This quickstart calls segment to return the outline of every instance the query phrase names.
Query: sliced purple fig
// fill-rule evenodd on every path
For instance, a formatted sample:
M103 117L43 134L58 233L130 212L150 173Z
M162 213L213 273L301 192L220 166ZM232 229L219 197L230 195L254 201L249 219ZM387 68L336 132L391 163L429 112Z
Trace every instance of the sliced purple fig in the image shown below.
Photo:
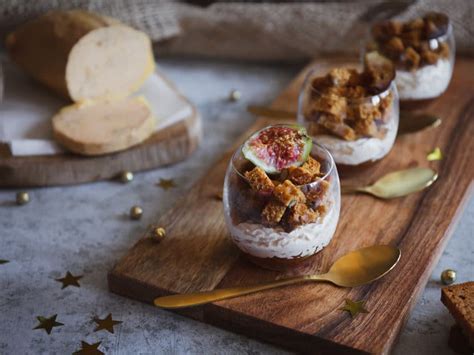
M273 174L278 173L290 167L297 167L301 165L307 160L312 148L312 140L308 135L305 128L297 125L275 125L263 129L257 132L248 139L244 144L242 150L243 156L257 166L263 169L266 173Z

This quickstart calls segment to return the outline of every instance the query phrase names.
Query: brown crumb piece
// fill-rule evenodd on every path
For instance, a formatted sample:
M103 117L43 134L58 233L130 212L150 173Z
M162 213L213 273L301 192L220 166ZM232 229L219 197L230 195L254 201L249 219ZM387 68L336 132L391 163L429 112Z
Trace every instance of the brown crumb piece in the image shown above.
M321 125L330 131L335 135L349 141L354 140L357 138L355 131L351 127L344 123L339 120L337 116L331 115L321 115L319 121Z
M425 27L424 29L426 38L431 38L439 33L439 29L438 28L433 21L432 21L428 19L428 20L425 21Z
M442 289L441 300L447 308L463 331L472 346L474 346L474 281L443 287Z
M307 160L303 165L302 167L310 171L313 175L317 175L321 173L320 172L321 164L315 159L310 156L309 156Z
M304 185L310 183L316 179L320 173L320 163L312 157L308 157L307 161L300 167L294 167L289 169L289 179L294 183L298 185Z
M396 36L402 33L403 28L403 24L401 22L397 21L385 21L375 24L372 28L372 34L376 39L381 40L392 37L392 36Z
M425 50L421 52L421 59L422 63L427 64L435 64L437 61L439 57L440 56L436 53L432 51L428 50Z
M314 174L309 171L310 170L303 168L305 167L294 167L289 169L289 178L294 184L298 185L302 185L310 183L313 179Z
M421 18L416 18L416 19L409 21L404 27L404 31L420 31L424 29L425 23L424 25L424 20Z
M274 185L270 178L267 175L264 170L259 167L256 167L250 171L245 172L245 176L252 189L259 192L272 192L274 188Z
M303 203L298 203L290 208L287 219L287 223L293 228L301 225L310 223L315 222L318 217L318 213L314 211Z
M376 119L380 118L381 113L380 115L379 107L374 105L371 103L364 103L354 107L353 113L354 113L358 121L372 121Z
M403 63L406 68L406 69L411 70L418 68L420 61L420 56L412 47L408 47L404 52L403 57Z
M447 43L443 42L442 42L440 43L439 44L439 48L438 53L440 57L444 58L448 58L450 53L449 47Z
M339 86L344 86L346 85L357 76L357 72L353 69L343 68L334 68L328 73L328 77L332 85Z
M275 187L273 191L274 196L284 205L287 206L296 202L300 202L304 203L306 199L305 196L300 189L293 184L290 180L285 180L283 183Z
M306 198L308 202L320 204L324 199L328 191L330 185L328 181L320 179L320 180L312 184L305 193Z
M264 208L261 215L263 224L270 226L272 226L278 224L281 220L286 211L287 207L278 201L270 201Z
M316 101L314 106L316 110L327 113L337 116L341 116L344 115L347 107L346 99L343 97L335 95L325 95L318 98L320 99Z
M393 37L385 44L385 48L388 54L392 57L397 57L402 54L405 48L402 40L398 37Z
M359 120L355 122L354 129L357 133L359 135L372 137L377 136L378 132L377 126L375 122L372 120Z

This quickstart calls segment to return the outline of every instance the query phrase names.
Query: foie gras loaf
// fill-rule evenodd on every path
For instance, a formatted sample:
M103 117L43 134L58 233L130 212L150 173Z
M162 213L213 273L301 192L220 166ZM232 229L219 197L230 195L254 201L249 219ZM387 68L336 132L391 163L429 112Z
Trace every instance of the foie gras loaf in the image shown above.
M122 98L137 90L154 70L154 62L151 41L146 34L125 25L114 19L81 10L53 11L26 23L7 36L6 47L12 60L34 78L62 96L78 102L90 99Z
M152 135L155 129L155 120L148 104L143 97L131 97L122 99L94 102L77 103L63 108L53 117L53 133L56 141L69 150L82 155L98 155L116 152L126 149L142 142Z

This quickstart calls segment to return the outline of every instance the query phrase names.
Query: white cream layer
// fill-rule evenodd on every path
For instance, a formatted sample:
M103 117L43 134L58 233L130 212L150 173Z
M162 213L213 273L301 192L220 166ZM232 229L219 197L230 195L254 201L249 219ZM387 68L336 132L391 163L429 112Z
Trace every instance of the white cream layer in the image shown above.
M394 143L398 129L398 120L394 117L390 117L387 124L383 127L386 128L386 135L381 139L372 137L373 138L363 138L353 141L347 141L333 136L325 135L321 135L315 136L315 141L325 147L331 154L337 164L354 165L358 165L366 162L379 160L380 159L389 153ZM396 113L392 112L391 114L398 114L398 108Z
M291 259L297 257L303 257L312 255L324 248L330 241L335 232L339 216L339 204L333 204L330 209L327 215L313 223L300 226L290 232L285 232L281 227L271 228L255 223L241 223L236 226L230 226L230 232L234 241L241 250L253 256L263 258L270 258L275 257L280 258Z
M428 99L437 97L445 91L450 81L452 73L452 67L450 61L447 59L439 59L436 64L424 66L414 71L405 71L397 70L395 79L400 99L405 100Z

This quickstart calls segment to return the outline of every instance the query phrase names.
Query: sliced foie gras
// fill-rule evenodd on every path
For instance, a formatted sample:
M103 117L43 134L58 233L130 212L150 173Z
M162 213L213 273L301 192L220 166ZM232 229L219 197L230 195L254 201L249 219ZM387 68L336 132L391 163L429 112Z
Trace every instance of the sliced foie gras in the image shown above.
M133 97L124 99L82 103L64 107L52 118L54 137L59 143L72 152L85 155L99 155L124 150L142 142L152 135L155 129L155 120L147 101L141 97Z
M33 77L62 96L77 102L88 99L119 98L127 96L141 86L145 80L154 71L154 63L151 42L146 34L124 25L113 19L81 10L50 12L21 26L9 35L6 40L6 47L12 60Z

